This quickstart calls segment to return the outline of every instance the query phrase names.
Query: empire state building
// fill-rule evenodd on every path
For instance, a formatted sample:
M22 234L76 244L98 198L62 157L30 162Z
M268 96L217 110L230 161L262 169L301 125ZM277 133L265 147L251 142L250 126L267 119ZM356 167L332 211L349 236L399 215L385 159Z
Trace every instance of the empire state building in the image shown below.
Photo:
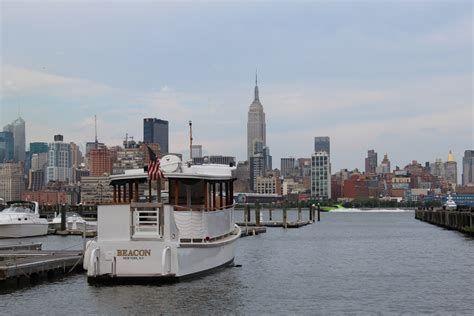
M263 106L260 102L259 97L259 92L257 82L257 75L256 73L255 83L254 100L250 106L248 114L247 135L247 158L250 162L250 157L254 155L255 151L256 145L263 147L266 146L266 130L265 115L264 111Z

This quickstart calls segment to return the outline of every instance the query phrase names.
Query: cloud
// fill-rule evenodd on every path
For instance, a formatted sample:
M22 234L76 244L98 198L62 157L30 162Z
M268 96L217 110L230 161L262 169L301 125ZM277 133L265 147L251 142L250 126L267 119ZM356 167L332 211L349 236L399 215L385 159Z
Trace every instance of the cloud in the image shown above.
M448 24L442 25L436 28L431 32L425 35L424 36L424 43L436 45L453 49L453 47L459 47L470 46L472 51L473 29L474 25L473 24L472 15L455 20Z
M95 96L110 93L114 90L112 87L92 81L76 78L62 76L48 73L45 71L38 71L17 67L12 65L4 64L2 68L1 88L3 97L16 96L41 95L68 97Z

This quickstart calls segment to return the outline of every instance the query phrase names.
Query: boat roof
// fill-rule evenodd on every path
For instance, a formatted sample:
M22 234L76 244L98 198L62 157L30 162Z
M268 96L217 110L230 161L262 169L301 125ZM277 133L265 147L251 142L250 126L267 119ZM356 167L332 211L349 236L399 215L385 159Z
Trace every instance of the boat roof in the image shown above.
M208 164L198 165L184 164L172 172L163 172L164 178L175 179L198 179L218 181L232 180L234 177L232 173L236 168L228 165L216 164ZM148 175L144 168L139 169L125 170L125 174L113 175L110 176L111 184L121 182L125 182L129 180L138 180L145 183L148 179Z

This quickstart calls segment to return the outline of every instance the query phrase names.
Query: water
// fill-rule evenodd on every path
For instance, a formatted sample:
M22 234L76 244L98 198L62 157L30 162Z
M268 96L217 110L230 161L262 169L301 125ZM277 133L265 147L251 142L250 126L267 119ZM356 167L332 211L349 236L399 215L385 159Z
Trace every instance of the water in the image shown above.
M120 286L98 287L88 285L84 274L79 274L51 283L46 282L39 285L0 295L0 310L2 314L114 314L118 315L167 313L172 314L364 314L471 314L474 309L474 240L454 231L450 231L415 220L413 212L362 212L323 213L320 223L297 229L272 228L262 235L244 238L239 241L236 262L243 266L225 269L215 274L187 282L161 286ZM49 236L36 239L45 242L44 248L81 248L81 238Z

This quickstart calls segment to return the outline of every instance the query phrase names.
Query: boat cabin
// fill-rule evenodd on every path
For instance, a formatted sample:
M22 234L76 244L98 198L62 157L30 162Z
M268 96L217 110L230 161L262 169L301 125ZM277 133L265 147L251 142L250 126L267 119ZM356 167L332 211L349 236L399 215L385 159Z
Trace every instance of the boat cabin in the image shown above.
M164 181L168 181L168 204L173 205L176 210L190 210L213 211L227 208L234 205L233 194L233 179L231 175L208 174L184 173L165 173ZM112 176L110 185L113 187L113 204L129 204L133 202L161 202L161 181L157 181L157 196L152 196L151 182L148 181L148 175L141 169L136 170L127 170L128 172L122 175ZM144 197L139 197L139 185L148 182L148 196ZM223 166L219 165L213 165L211 170L217 171ZM190 166L189 169L197 168L200 166Z
M98 220L99 238L164 239L174 239L183 242L198 242L221 239L234 231L234 216L233 183L234 179L232 172L235 168L225 165L210 164L204 165L180 165L165 169L163 180L153 180L157 192L153 195L152 184L148 179L148 174L143 169L127 170L125 174L111 176L110 184L113 188L113 202L107 205L99 205L98 214ZM167 198L161 198L161 188L165 182L168 191ZM139 194L140 184L145 184L149 187L144 192L143 197ZM127 230L132 231L128 237L120 233Z

